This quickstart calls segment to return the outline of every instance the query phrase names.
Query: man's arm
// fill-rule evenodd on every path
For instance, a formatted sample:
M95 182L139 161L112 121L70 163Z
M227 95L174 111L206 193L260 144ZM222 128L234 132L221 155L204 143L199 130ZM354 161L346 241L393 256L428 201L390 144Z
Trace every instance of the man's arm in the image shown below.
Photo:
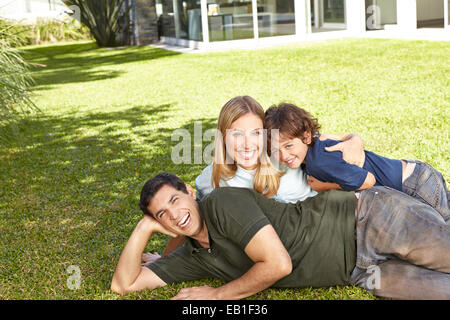
M289 255L275 231L271 225L266 225L257 232L249 242L245 248L246 253L255 264L244 274L239 278L232 281L218 288L214 288L207 286L182 289L173 299L175 300L194 299L241 299L259 292L269 287L280 279L288 275L292 272L292 263Z
M364 143L361 137L357 134L353 133L340 135L332 134L321 134L319 138L321 140L331 139L332 140L337 140L344 141L333 146L327 147L324 149L329 152L340 151L342 152L342 158L347 162L358 166L362 168L365 162Z
M120 294L126 294L133 291L137 291L145 289L153 289L157 287L167 285L154 272L147 268L141 266L141 262L142 254L153 232L159 232L168 233L155 220L147 216L144 216L137 225L129 239L121 255L112 280L111 286L111 290Z

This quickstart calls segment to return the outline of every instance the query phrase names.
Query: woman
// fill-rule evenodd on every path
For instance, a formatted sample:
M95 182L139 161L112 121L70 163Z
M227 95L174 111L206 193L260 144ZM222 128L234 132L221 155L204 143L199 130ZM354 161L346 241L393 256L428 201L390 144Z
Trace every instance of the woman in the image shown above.
M307 182L307 178L301 168L280 170L275 167L268 156L266 148L266 136L263 129L264 111L260 104L254 99L248 96L239 96L230 100L225 104L220 112L215 140L214 158L213 163L205 168L195 181L199 200L216 188L227 186L251 188L266 196L282 202L296 202L318 194L311 189ZM337 150L343 151L344 160L347 154L353 155L352 163L359 163L361 159L360 155L364 150L359 136L350 134L350 135L324 135L320 138L330 138L338 140L349 140L328 151ZM177 237L170 240L162 255L166 255L178 247L184 242L184 238ZM150 254L144 254L143 259L148 264L159 256L154 257Z
M229 186L253 188L258 192L268 197L272 197L278 201L295 203L299 200L303 200L317 194L307 185L306 177L301 169L295 170L288 169L284 172L277 169L272 163L267 153L266 146L266 136L263 129L264 111L260 104L251 97L244 96L234 98L227 102L223 107L220 113L218 122L213 163L204 169L202 173L196 178L195 183L199 199L218 187Z

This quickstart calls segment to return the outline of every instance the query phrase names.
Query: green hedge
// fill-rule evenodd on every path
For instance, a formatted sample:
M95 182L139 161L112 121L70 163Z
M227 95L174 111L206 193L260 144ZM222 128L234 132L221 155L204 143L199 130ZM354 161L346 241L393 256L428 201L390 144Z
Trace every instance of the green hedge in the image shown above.
M28 70L28 65L24 60L20 51L12 46L21 43L12 32L12 28L4 26L0 26L0 128L3 128L3 125L10 122L20 116L37 109L29 97L29 86L33 82ZM0 129L0 141L5 137L5 132Z

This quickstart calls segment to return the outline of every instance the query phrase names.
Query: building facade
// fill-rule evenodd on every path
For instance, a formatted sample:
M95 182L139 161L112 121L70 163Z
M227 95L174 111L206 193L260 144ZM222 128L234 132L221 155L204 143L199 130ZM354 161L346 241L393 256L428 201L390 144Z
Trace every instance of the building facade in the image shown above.
M196 48L228 45L232 41L275 41L282 38L288 40L298 41L312 33L340 31L345 30L349 33L360 33L383 29L396 29L406 31L424 27L449 28L449 14L450 0L217 0L156 0L155 5L159 23L159 34L162 41L166 43Z
M134 45L146 45L160 40L165 43L193 48L230 47L233 43L237 44L268 43L300 41L314 33L344 31L348 34L358 34L383 29L390 30L413 31L419 28L443 28L449 31L450 0L126 0L124 9L130 11L131 33L124 36L128 39L127 43ZM19 20L32 20L38 17L56 17L68 10L61 0L0 0L0 17Z

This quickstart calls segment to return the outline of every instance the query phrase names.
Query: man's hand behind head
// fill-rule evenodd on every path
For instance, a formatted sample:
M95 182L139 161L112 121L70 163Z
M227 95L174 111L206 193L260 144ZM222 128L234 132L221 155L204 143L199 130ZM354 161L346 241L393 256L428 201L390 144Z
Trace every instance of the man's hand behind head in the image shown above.
M178 235L177 234L173 232L168 230L154 218L149 216L150 215L144 215L144 216L137 225L143 228L150 233L157 232L162 233L168 235L172 237L177 237Z

